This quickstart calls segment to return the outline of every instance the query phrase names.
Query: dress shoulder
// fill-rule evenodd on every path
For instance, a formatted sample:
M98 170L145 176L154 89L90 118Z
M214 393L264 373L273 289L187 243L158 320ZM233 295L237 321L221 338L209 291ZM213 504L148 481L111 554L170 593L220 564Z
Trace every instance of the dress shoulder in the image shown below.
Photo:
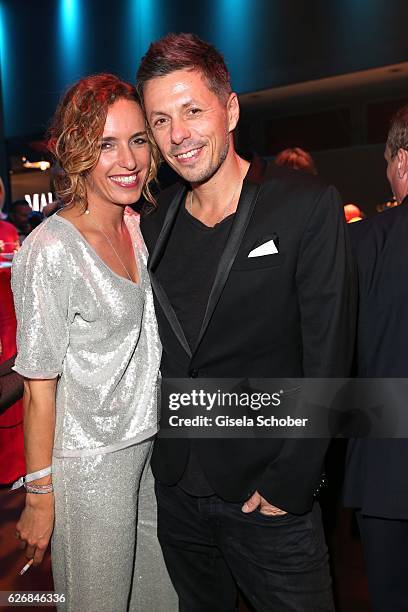
M73 280L73 275L70 264L70 237L63 224L51 217L38 226L27 238L14 259L12 269L12 285L17 321L17 343L18 353L14 369L22 375L31 378L53 378L60 374L69 338L69 306Z
M38 227L34 229L24 241L13 262L13 269L34 256L40 256L56 263L61 258L66 259L66 251L69 247L70 240L67 232L62 224L53 216L41 223Z

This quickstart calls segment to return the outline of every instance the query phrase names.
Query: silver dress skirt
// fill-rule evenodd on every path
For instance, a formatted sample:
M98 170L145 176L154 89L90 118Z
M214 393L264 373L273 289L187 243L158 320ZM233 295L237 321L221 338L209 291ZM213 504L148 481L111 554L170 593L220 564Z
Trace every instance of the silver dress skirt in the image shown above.
M178 609L177 597L167 574L156 532L156 507L153 478L148 464L152 442L149 440L112 453L83 457L53 459L53 475L56 516L52 544L52 562L55 593L64 593L66 602L57 608L69 612L174 612Z

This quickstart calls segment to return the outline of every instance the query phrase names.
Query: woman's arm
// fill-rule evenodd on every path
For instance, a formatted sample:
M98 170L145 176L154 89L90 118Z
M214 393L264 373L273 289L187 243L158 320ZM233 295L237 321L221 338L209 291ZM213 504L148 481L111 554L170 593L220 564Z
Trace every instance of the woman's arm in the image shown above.
M24 429L27 473L32 473L47 467L51 465L55 426L55 402L57 377L49 380L24 379ZM39 564L42 560L53 530L54 520L54 493L40 494L27 493L25 507L17 524L16 530L22 542L22 548L26 548L26 557L34 559L34 565ZM32 484L50 484L53 476L49 475L29 483Z

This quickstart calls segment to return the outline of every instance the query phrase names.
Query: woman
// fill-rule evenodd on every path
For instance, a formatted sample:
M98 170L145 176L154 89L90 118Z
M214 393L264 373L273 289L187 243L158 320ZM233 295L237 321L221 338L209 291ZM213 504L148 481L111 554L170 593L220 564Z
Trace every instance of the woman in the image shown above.
M156 172L156 155L148 140L142 111L134 88L111 75L103 74L82 79L68 91L57 110L51 129L50 148L63 171L56 181L57 195L67 206L42 224L26 239L13 267L13 283L18 323L18 352L15 369L25 377L25 417L27 473L26 486L26 506L17 525L17 535L26 545L26 557L40 563L53 530L52 557L55 591L66 595L65 609L76 611L126 611L132 582L138 489L157 426L157 381L161 352L154 313L152 293L146 268L147 253L139 229L138 215L126 207L139 199L142 192L152 202L149 184ZM155 584L169 584L156 547L156 567L143 576L137 567L130 609L141 611L147 598L150 610L175 610L174 595L168 588L169 601L159 602ZM137 549L136 562L141 558L146 572L146 556Z

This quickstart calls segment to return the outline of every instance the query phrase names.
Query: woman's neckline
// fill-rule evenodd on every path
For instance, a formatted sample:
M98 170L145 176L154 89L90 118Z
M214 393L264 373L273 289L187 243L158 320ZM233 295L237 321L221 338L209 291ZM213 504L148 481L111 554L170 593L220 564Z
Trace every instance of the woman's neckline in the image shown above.
M98 261L115 277L133 285L133 286L140 287L141 285L141 271L139 263L139 258L136 252L134 244L134 240L132 238L132 244L134 256L139 278L139 282L135 282L132 280L115 272L99 255L82 233L70 220L62 216L57 212L50 218L56 217L65 224L72 228L74 232L78 235ZM124 218L126 225L126 214Z

